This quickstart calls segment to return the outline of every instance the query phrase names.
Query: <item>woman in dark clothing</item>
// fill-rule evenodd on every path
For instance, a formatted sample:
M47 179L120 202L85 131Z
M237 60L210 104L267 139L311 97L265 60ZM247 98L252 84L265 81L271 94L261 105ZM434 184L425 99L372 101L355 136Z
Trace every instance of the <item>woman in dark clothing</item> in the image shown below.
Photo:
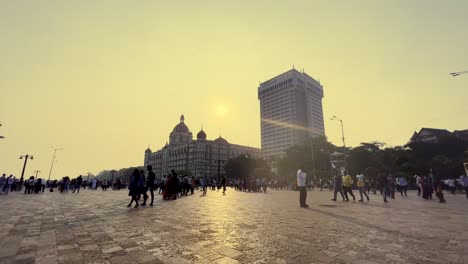
M136 204L134 208L138 208L139 204L138 202L138 198L141 194L142 189L144 188L143 181L143 180L140 174L139 170L135 169L132 174L129 185L128 190L129 188L129 194L132 198L130 202L127 207L131 207L134 200Z
M171 191L172 185L172 177L169 173L169 175L167 175L166 182L163 194L163 199L165 200L169 200L171 198L172 194L172 189Z

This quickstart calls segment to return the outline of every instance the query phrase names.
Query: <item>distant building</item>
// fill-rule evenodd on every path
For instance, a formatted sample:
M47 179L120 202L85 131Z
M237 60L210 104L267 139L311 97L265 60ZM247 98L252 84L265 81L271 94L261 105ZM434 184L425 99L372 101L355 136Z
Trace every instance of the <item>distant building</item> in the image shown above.
M323 86L313 78L305 73L293 69L286 72L260 84L258 88L258 98L260 101L261 125L261 137L262 155L266 158L276 157L284 155L286 150L294 145L302 143L309 138L316 135L325 135L322 104L323 92Z
M468 141L468 129L464 129L466 130L455 130L453 133L455 136L463 140Z
M454 136L463 140L464 140L468 141L468 130L462 130L451 132L447 130L443 129L426 128L422 128L419 132L414 132L412 138L411 136L410 142L418 142L433 143L437 143L443 138Z
M231 144L221 136L214 140L207 140L207 136L203 129L197 133L196 140L193 139L193 136L188 127L186 126L183 114L180 119L180 123L175 126L169 137L169 142L160 150L153 152L148 148L145 152L144 161L145 167L151 164L158 178L168 174L173 169L177 171L186 170L191 171L192 175L198 177L206 176L209 177L217 177L219 168L219 174L224 176L225 172L224 167L229 159L237 157L241 155L248 155L254 158L260 158L261 154L260 149L241 145Z

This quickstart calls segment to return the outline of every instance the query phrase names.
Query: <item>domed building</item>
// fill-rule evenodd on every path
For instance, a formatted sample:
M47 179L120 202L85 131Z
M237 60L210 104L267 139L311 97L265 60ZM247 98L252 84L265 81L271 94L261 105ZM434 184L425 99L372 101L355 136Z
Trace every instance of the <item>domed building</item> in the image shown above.
M225 173L224 167L229 159L237 157L241 155L248 155L256 158L260 158L260 149L241 145L231 144L225 139L220 136L214 140L208 140L206 132L202 129L197 133L195 141L193 138L193 134L185 123L185 117L182 115L179 122L174 128L169 136L169 142L166 142L165 146L159 150L154 152L149 148L145 151L144 166L151 165L158 178L168 174L172 169L179 171L184 170L191 171L192 175L196 177L201 177L206 176L212 178L224 175Z

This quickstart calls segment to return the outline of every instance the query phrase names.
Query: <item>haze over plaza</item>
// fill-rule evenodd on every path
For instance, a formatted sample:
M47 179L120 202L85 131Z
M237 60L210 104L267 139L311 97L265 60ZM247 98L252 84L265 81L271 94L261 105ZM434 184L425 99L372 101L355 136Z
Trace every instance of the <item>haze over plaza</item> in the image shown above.
M0 120L3 124L0 131L0 160L2 171L20 176L22 162L18 157L27 153L36 155L29 164L25 176L32 175L37 168L47 175L52 155L49 145L65 148L58 155L53 176L58 177L142 164L142 152L148 145L157 150L167 141L167 132L181 113L191 116L187 126L197 128L203 124L208 135L221 135L239 144L260 148L260 119L257 95L258 84L291 68L303 69L322 83L325 91L323 102L326 135L333 143L340 145L341 130L338 123L328 120L335 114L345 121L346 143L352 146L368 141L379 140L395 146L406 143L413 132L423 126L450 129L465 129L468 124L466 104L468 77L451 78L447 73L468 68L468 35L464 27L468 22L466 1L374 1L346 2L314 1L280 2L224 1L190 1L174 3L150 1L129 2L121 1L86 2L22 1L2 1L0 5L0 57Z

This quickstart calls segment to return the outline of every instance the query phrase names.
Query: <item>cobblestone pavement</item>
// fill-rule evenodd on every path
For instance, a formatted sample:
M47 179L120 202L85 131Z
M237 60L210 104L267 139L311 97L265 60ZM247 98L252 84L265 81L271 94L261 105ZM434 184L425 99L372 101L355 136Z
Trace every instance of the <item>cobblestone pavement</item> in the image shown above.
M258 193L242 193L229 189L225 197L221 192L210 191L206 197L200 197L200 193L173 201L163 202L158 194L154 208L126 208L129 198L126 191L94 191L84 190L79 194L48 193L36 195L26 195L18 193L0 196L1 211L0 218L0 263L196 263L427 263L468 263L468 200L462 195L447 195L448 204L440 204L435 201L424 201L411 191L406 199L399 197L384 205L380 196L370 195L371 202L331 202L331 192L314 190L308 193L309 210L298 207L298 193L290 191L272 191L266 194Z

